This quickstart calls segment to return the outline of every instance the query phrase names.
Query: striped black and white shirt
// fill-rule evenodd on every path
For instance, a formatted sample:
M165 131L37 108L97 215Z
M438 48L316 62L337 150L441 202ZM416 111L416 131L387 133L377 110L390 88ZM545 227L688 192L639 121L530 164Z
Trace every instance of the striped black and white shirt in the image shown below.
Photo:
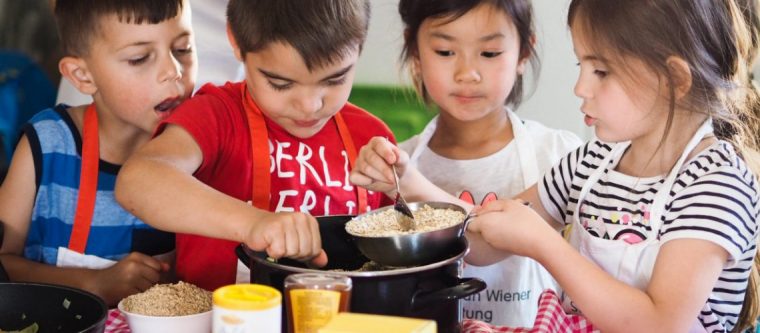
M729 142L719 141L685 163L678 174L665 206L659 236L661 242L685 238L708 240L724 248L729 254L729 258L698 318L708 332L730 331L738 320L756 247L760 214L760 192L757 179ZM664 182L665 177L638 178L623 174L614 170L619 161L619 156L607 166L604 174L585 197L579 214L581 223L591 235L610 239L635 243L645 239L651 229L649 222L649 210L655 194ZM539 194L543 205L556 221L570 225L578 203L578 197L584 183L612 149L612 145L598 141L592 141L569 154L544 175L543 183L539 183Z

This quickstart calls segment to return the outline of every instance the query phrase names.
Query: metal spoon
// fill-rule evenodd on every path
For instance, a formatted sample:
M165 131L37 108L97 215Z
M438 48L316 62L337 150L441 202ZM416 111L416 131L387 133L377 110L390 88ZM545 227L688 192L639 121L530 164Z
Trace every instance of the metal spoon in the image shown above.
M392 165L392 169L394 176L395 181L395 185L397 193L395 198L394 209L402 214L398 217L398 221L401 227L406 231L415 229L415 223L413 214L407 203L405 199L401 196L399 188L399 180L396 169L395 165Z

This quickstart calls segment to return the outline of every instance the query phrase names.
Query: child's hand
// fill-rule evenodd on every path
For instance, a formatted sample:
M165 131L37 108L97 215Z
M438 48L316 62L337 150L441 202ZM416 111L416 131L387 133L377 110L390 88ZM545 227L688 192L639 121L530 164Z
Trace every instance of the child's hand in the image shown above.
M534 258L537 254L533 252L541 242L546 241L548 233L555 234L555 230L548 224L532 209L519 200L495 200L475 209L477 216L468 224L467 233L477 233L491 246L499 250Z
M308 214L297 212L293 213L287 212L272 213L266 212L267 217L251 224L251 228L246 237L244 243L250 248L256 251L266 251L269 256L276 259L286 257L310 263L318 267L324 267L327 263L327 257L321 246L321 239L318 224L315 218Z
M373 137L366 145L361 148L350 176L350 181L354 184L360 186L372 191L385 193L391 197L395 196L395 182L391 166L395 163L399 178L403 178L410 157L402 150L386 139L381 137Z
M141 292L146 290L160 281L162 274L168 272L170 268L168 263L162 262L150 256L136 252L133 252L109 268L95 271L93 278L88 284L90 287L91 291L102 298L110 306L116 305L122 299L133 294Z

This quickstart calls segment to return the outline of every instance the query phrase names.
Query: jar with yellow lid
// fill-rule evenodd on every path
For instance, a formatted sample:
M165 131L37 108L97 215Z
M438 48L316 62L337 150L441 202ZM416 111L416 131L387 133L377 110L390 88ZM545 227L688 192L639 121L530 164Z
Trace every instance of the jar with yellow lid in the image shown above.
M222 287L213 292L213 313L212 325L214 333L233 333L252 332L273 333L281 331L281 312L282 296L279 291L269 286L254 284L237 284Z

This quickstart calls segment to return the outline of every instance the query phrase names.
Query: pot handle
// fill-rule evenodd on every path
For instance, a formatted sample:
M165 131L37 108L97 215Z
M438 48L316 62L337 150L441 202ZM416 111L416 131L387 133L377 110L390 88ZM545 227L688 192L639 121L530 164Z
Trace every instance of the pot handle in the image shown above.
M2 262L0 259L0 282L7 282L11 281L5 270L2 264ZM4 224L1 220L0 223L0 247L2 246L4 234Z
M243 247L244 246L242 243L235 247L235 252L238 258L244 265L250 269L250 262L251 258L247 255Z
M457 285L434 291L417 291L413 296L411 302L411 308L414 310L424 307L432 303L449 300L456 300L479 292L485 289L487 285L484 281L478 278L462 278Z

